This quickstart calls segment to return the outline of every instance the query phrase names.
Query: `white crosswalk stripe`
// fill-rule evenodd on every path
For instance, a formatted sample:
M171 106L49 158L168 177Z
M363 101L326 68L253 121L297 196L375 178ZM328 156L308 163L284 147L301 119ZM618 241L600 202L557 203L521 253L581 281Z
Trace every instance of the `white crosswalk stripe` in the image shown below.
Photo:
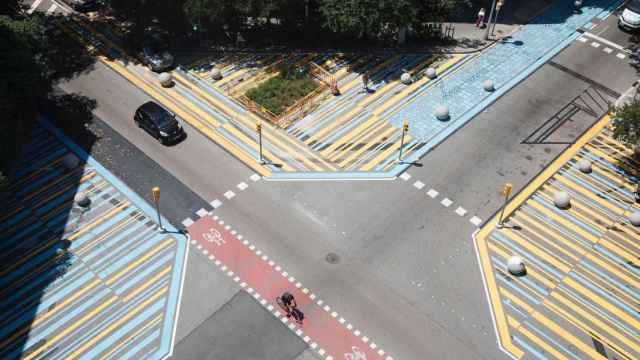
M35 0L30 7L27 12L28 14L32 14L35 11L42 1L43 0Z
M47 15L50 15L56 10L58 6L57 4L53 4L46 12Z

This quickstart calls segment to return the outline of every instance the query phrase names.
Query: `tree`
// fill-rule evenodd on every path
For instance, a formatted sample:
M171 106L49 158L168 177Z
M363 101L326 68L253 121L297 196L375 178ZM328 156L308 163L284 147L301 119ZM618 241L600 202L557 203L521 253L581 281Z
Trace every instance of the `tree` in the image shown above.
M16 155L22 134L28 130L35 118L38 98L45 95L51 88L47 73L46 61L43 55L43 50L46 45L46 38L44 34L44 24L42 18L36 16L21 20L15 20L7 16L0 16L0 51L5 55L0 58L0 111L3 115L3 120L0 124L0 152L0 170L5 170L9 165Z
M640 100L634 98L634 100L623 105L615 109L614 113L613 128L613 137L618 140L622 141L626 144L635 148L640 142Z

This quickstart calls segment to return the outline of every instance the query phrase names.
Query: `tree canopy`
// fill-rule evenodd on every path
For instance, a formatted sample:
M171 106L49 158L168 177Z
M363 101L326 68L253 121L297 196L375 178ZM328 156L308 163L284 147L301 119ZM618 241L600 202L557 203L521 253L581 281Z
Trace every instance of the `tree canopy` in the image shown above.
M640 145L640 100L636 99L615 109L614 113L613 128L614 128L613 135L614 138L623 142L633 147Z

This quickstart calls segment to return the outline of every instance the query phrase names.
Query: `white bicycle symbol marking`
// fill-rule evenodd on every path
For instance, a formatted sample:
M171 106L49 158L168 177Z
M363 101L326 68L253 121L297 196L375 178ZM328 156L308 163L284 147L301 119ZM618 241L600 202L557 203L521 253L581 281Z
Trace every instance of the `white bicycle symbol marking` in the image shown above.
M344 354L345 360L367 360L366 354L361 351L358 347L354 346L352 346L352 353L346 353Z
M210 228L209 231L204 233L203 235L205 239L209 242L212 242L219 246L220 246L226 243L226 242L223 238L221 233L216 229L214 228Z

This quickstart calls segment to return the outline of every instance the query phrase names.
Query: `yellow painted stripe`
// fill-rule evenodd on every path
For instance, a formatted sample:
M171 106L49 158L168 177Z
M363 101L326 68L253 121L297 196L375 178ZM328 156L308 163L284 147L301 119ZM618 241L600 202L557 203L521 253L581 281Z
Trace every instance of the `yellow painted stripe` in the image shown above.
M241 76L250 70L250 68L243 68L235 71L231 74L230 74L215 82L214 85L219 86L219 87Z
M230 153L262 176L267 177L271 175L271 171L243 151L239 147L202 124L194 118L176 106L166 106L171 110L192 126L207 136ZM171 103L165 96L156 91L136 76L132 76L127 69L116 61L111 61L103 55L97 55L97 58L116 72L158 101L166 105ZM59 24L62 30L83 44L91 51L96 48L89 44L82 38L61 24Z
M379 143L384 138L389 136L393 133L399 130L395 128L391 127L385 131L379 134L368 143L363 146L353 153L339 164L340 167L346 167L344 166L353 161L366 151L373 145Z
M25 356L24 360L30 360L36 357L41 354L45 350L53 347L58 341L74 331L79 327L89 320L94 318L98 314L108 307L118 299L117 295L112 297L101 303L91 311L87 313L81 318L77 321L64 327L62 331L47 339L46 346L42 346Z
M66 306L82 296L101 282L100 279L96 279L84 286L60 303L56 303L55 307L44 312L32 322L16 331L0 343L0 348L4 348L16 339L25 334L50 317L54 315Z
M326 126L316 132L311 136L304 141L307 145L312 145L347 123L351 119L361 112L362 108L356 105L353 109L337 118Z
M551 218L556 222L571 230L580 236L593 243L597 243L599 239L590 233L560 216L549 210L545 207L535 201L530 201L526 203L533 208Z
M607 231L609 226L613 223L613 219L607 218L593 211L578 199L572 199L570 209L564 210L569 217L578 221L583 224L595 229L603 233ZM545 199L550 203L553 203L552 194L560 189L548 185L538 193L539 196ZM597 222L599 218L602 223ZM532 198L531 202L534 201Z
M374 110L373 114L378 116L384 112L392 106L396 104L401 100L405 98L432 80L425 76L421 79L415 82L407 87L401 92L396 95ZM464 58L464 55L459 55L457 54L452 56L452 58L443 64L437 67L436 72L438 74L440 74L448 69L457 63ZM411 104L415 100L411 100L404 103L397 111Z
M149 329L156 325L162 320L163 314L159 314L153 318L133 333L122 340L114 347L108 352L104 355L99 357L102 360L107 359L114 354L129 344L132 340L136 338Z
M93 248L97 244L103 240L119 231L126 226L135 221L144 217L144 214L138 214L134 217L128 217L122 220L106 231L105 233L98 237L92 239L86 243L81 246L80 248L75 250L74 253L78 256L82 255Z
M39 176L42 172L51 170L58 165L67 154L61 156L50 162L47 166L39 168L25 176L22 177L17 181L11 185L11 189L18 189L24 184Z
M267 177L271 175L271 171L236 145L221 135L209 128L181 109L175 106L167 106L171 111L175 113L192 126L211 139L226 150L232 155L240 160L261 175ZM103 62L111 67L118 73L161 103L165 104L172 104L165 96L156 91L136 77L131 75L125 67L115 62L108 61L103 58Z
M579 320L575 317L562 309L558 306L548 301L545 301L545 305L546 307L562 317L567 321L577 328L583 331L587 336L596 338L602 342L608 345L609 348L628 359L632 359L633 357L625 351L620 348L617 344L601 334L601 333L592 328L588 326L583 322ZM628 339L623 338L619 338L616 340L621 340L624 342Z
M566 249L559 245L553 241L550 241L547 237L536 231L532 229L519 219L523 214L518 213L517 216L511 218L510 221L519 226L526 229L528 233L529 231L536 238L535 242L544 242L547 246L553 248L550 250L562 253L562 255L567 257L574 261L578 261L579 257L573 254ZM567 239L562 239L561 242L565 243Z
M257 122L263 122L263 129L262 133L266 140L282 149L289 154L296 154L297 152L277 139L274 131L269 123L265 123L261 120L257 118L252 121L243 114L237 114L223 103L209 94L202 91L198 93L208 102L221 110L228 115L243 122L248 128L253 128ZM314 153L310 151L307 147L301 146L287 136L286 138L288 142L310 156L310 158L314 159L322 163L331 170L335 170L335 168ZM315 162L305 157L302 157L302 161L306 166L317 171L322 171L322 168L315 164ZM174 72L174 78L182 83L188 83L180 74Z
M612 172L608 169L604 168L599 164L594 161L592 165L592 170L603 176L607 178L618 185L625 188L629 191L633 192L635 189L632 183L624 178L620 176L616 173ZM586 159L578 154L579 155L575 155L577 159Z
M124 201L120 205L114 208L99 218L97 220L87 224L83 227L78 230L67 238L70 242L81 236L85 233L93 229L117 214L131 203L128 201Z
M524 326L517 326L518 331L526 337L532 342L549 354L555 359L562 360L570 360L553 347L530 331ZM514 321L516 320L508 316L509 319ZM516 321L515 324L520 325Z
M592 138L602 130L610 121L609 115L605 115L593 126L587 131L571 146L553 162L510 201L505 208L505 218L507 218L518 208L555 173L565 164ZM496 214L493 219L485 223L485 225L478 234L478 238L483 238L494 229L497 223L499 214Z
M383 68L396 61L402 57L402 55L398 54L380 63L367 71L370 74L375 74ZM361 77L358 76L353 80L346 84L341 87L341 92L345 92L355 86L361 82Z
M73 200L69 198L69 200L54 208L44 215L41 216L42 220L47 221L63 212L68 211L68 208L71 204ZM107 183L103 180L98 183L100 185L93 187L90 191L86 191L85 194L88 196L105 187Z
M373 137L380 132L384 128L393 129L385 122L378 122L374 127L362 134L362 136L357 139L354 139L351 144L340 151L335 153L330 159L336 161L342 157L340 156L346 155L347 151L352 151L356 147L362 144L359 148L355 151L358 155L366 151L372 142L367 140ZM346 160L339 164L339 166L342 166L356 157L353 152L351 155L346 157Z
M486 237L480 237L476 236L475 240L476 242L483 275L485 279L486 289L488 293L491 306L500 343L506 351L519 358L523 356L524 352L513 344L510 337L505 313L503 309L494 274L487 247L487 241Z
M640 322L631 317L624 311L613 305L607 301L597 294L578 283L571 278L567 277L563 282L585 296L586 298L595 303L629 324L638 329L640 328Z
M621 279L625 283L636 288L640 288L640 281L638 281L637 275L630 273L630 271L619 264L611 262L610 260L605 258L599 253L594 254L590 252L585 254L585 258L586 258L600 267L606 269L611 272L617 277Z
M369 171L391 156L391 154L399 150L401 143L399 138L393 145L386 149L359 169L362 171ZM404 146L412 140L412 138L408 133L405 138Z
M135 316L142 310L158 299L166 293L169 287L164 287L133 309L128 312L121 318L114 322L108 327L99 333L98 335L91 338L67 357L67 359L73 359L77 358L85 351L101 340Z
M542 275L542 269L541 269L535 265L530 265L526 274L537 280L549 291L553 289L557 284L547 278L549 277ZM493 252L501 257L506 262L515 252L509 248L510 252L508 252L502 249L503 248L507 249L505 245L492 241L488 245L489 249ZM545 296L537 290L529 286L522 282L517 285L527 290L531 295L535 295L541 302Z
M522 300L518 297L516 296L505 288L501 286L499 288L501 294L516 305L517 306L523 309L527 314L531 314L535 311L533 307L526 302Z
M163 242L159 244L154 247L143 256L138 258L123 269L117 273L109 277L106 281L106 285L111 285L121 278L123 276L149 259L164 249L175 241L171 236Z
M525 239L516 232L507 228L502 229L502 233L519 244L523 247L527 249L532 254L545 261L550 264L564 273L568 273L572 269L570 265L565 262L560 258L556 258L553 254L546 251L539 247L530 240L532 239Z
M618 232L613 233L608 237L613 240L615 234L615 239L620 239L624 242L630 247L635 249L630 250L633 252L640 252L640 235L634 229L630 229L629 225L624 224L620 224L620 226L616 226L616 229L621 230L622 233Z
M598 204L618 215L622 215L624 213L624 209L619 208L612 203L605 200L595 195L592 191L588 190L569 179L562 174L558 173L554 178L558 181Z
M617 284L612 284L608 279L584 266L581 262L580 264L573 269L575 273L580 275L588 280L593 285L607 290L613 294L611 295L621 302L632 308L636 307L637 301L624 291L627 287L626 284L622 286L618 286Z
M627 337L629 334L632 338L636 335L629 333L626 329L615 324L607 319L603 321L600 316L577 305L580 303L576 297L562 289L559 291L555 291L551 293L551 297L555 299L570 309L583 318L587 320L611 335L612 335L614 340L620 340L625 344L631 348L636 348L640 351L640 345ZM578 320L574 319L575 322L581 324L585 332L590 332L596 334L600 334ZM627 334L627 336L609 325L612 324ZM607 340L607 343L612 345L616 343L616 341ZM566 294L570 299L563 296L560 292Z
M248 137L231 124L225 123L222 127L229 132L239 140L249 147L259 152L259 144L254 140ZM263 147L263 156L267 159L274 163L282 164L282 169L289 172L295 171L295 169L285 162L281 160L272 152L268 150ZM292 156L295 154L291 154Z
M612 156L602 151L596 147L588 143L585 147L586 147L588 151L597 156L617 166L621 167L621 168L635 176L639 174L638 168L637 170L634 165L630 163L623 159L619 159Z
M171 271L172 267L173 266L169 265L162 270L144 283L136 287L136 290L130 293L123 298L123 302L128 302L150 286L155 283Z
M321 152L324 156L329 156L331 153L330 159L334 160L341 157L348 150L358 144L357 138L359 137L366 136L371 133L377 131L380 127L385 125L386 121L380 121L379 117L372 116L372 117L355 128L344 136L337 140L326 149ZM340 151L336 151L340 146L344 146ZM347 147L343 145L350 143Z
M96 176L96 172L92 172L82 177L77 183L66 186L52 194L41 200L32 207L37 208L57 197L67 191L73 188L77 188L80 185ZM29 195L25 199L25 201L37 195L42 190L39 190ZM57 180L55 183L51 184L52 186L57 184L58 182ZM46 187L49 188L49 186Z

